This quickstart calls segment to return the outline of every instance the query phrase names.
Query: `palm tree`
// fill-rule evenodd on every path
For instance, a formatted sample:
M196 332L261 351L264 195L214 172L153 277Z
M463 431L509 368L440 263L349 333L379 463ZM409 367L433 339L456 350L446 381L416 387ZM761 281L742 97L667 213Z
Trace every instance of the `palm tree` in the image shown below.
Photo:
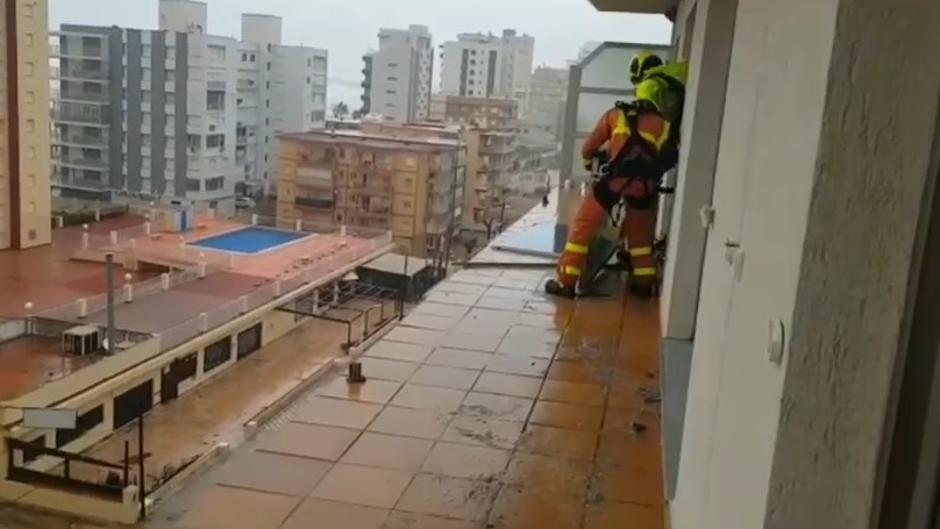
M345 118L349 113L349 109L345 102L340 101L332 107L333 116L341 120Z

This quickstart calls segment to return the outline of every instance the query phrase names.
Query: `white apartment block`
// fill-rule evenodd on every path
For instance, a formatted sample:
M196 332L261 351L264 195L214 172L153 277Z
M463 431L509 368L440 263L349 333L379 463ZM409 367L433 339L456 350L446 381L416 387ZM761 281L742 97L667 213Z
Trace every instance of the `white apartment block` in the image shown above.
M277 163L276 131L303 131L321 124L325 115L326 51L280 45L280 19L246 14L244 41L206 34L206 4L187 0L160 0L160 30L125 29L116 27L63 25L53 41L53 190L60 195L120 201L124 196L193 204L232 213L236 194L274 189Z
M368 95L364 95L363 100L368 105L365 109L370 113L383 116L386 120L400 122L420 121L428 118L430 104L433 62L433 52L431 36L427 27L419 25L410 25L407 30L383 28L378 33L379 49L364 57L365 67L363 72L366 77L363 86Z
M0 250L27 248L49 243L51 239L48 148L49 150L48 70L45 66L48 60L47 16L48 8L46 0L7 0L0 11L0 81L2 85L0 101Z
M277 134L283 132L303 132L324 126L326 114L326 83L328 56L326 50L300 46L286 46L281 44L281 17L245 13L242 17L242 33L239 47L237 91L238 119L236 134L236 162L242 174L245 192L252 193L261 191L268 193L275 191L278 163Z
M554 68L546 66L538 66L532 74L529 92L525 102L525 108L519 113L524 116L524 126L530 137L544 141L559 141L567 92L569 72L567 68Z
M442 46L441 92L446 95L456 95L474 97L503 97L524 98L528 91L531 77L534 43L534 38L527 35L517 35L515 30L505 29L501 37L490 34L474 33L459 34L457 40L445 42Z

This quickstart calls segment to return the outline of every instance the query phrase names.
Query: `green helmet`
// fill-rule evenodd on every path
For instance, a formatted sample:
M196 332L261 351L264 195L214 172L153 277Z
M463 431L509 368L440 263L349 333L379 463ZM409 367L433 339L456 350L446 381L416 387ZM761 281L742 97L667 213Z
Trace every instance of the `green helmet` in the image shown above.
M635 85L639 84L644 78L646 73L651 69L664 65L663 60L657 55L649 51L642 51L633 56L629 64L629 71L630 81Z

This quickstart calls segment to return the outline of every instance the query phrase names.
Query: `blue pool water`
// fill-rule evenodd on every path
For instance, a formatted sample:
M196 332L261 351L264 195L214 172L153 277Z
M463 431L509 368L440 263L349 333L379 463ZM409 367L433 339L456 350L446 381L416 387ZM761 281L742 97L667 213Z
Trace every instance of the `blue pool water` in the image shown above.
M190 243L195 246L218 250L248 254L256 254L288 243L307 236L308 234L297 232L260 227L248 227L238 230L198 240Z

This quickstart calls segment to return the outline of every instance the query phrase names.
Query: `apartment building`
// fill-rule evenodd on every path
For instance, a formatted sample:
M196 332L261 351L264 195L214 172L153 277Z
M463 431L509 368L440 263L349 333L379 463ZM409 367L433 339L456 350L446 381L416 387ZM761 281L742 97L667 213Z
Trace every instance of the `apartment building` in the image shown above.
M447 96L445 104L445 121L450 124L460 125L479 132L479 164L474 175L473 189L477 191L480 201L485 201L485 196L501 196L504 190L512 191L512 176L516 166L514 156L516 137L518 103L512 99L473 97ZM475 207L476 215L475 222L482 222L479 217L481 209Z
M276 134L280 132L301 132L324 126L326 116L326 83L328 55L326 50L301 46L281 45L282 17L260 14L243 14L242 19L242 33L239 48L237 90L237 119L235 159L244 183L240 190L245 194L270 193L276 189L277 161L278 151Z
M320 130L311 132L280 135L280 173L278 185L278 222L287 224L299 220L390 230L395 240L414 256L435 257L446 251L452 235L459 230L463 213L466 162L466 148L459 139L422 136L401 137L385 132L372 133L362 130Z
M363 84L364 90L369 96L364 95L364 102L368 100L368 112L380 115L387 120L402 122L427 119L429 111L433 65L433 53L431 37L427 27L419 25L410 25L407 30L383 28L378 33L379 49L365 57L366 66L363 71L366 78Z
M363 81L360 83L364 91L360 97L361 102L360 111L360 115L368 115L371 111L371 97L372 75L373 52L364 54L362 58L363 62L363 68L361 71L363 75Z
M55 36L53 60L53 190L59 195L120 201L127 197L190 203L232 213L236 194L272 190L277 154L275 130L301 131L319 125L325 117L326 51L280 44L280 18L263 15L244 15L243 39L207 35L206 4L187 0L161 0L158 31L98 26L63 25Z
M49 98L47 21L48 7L46 0L7 0L0 10L0 29L4 38L0 39L0 80L3 84L3 96L0 106L0 250L27 248L50 243L51 238L49 176L49 121L48 102Z
M568 76L568 68L554 68L546 66L538 66L532 74L530 90L525 101L526 108L524 114L524 127L529 135L542 140L559 141L564 113L564 107L567 96Z
M477 97L491 97L495 96L524 98L529 89L532 67L534 44L534 38L524 34L519 36L513 29L505 29L500 37L492 34L472 33L459 34L456 41L447 41L442 46L441 92L447 95L455 95Z

